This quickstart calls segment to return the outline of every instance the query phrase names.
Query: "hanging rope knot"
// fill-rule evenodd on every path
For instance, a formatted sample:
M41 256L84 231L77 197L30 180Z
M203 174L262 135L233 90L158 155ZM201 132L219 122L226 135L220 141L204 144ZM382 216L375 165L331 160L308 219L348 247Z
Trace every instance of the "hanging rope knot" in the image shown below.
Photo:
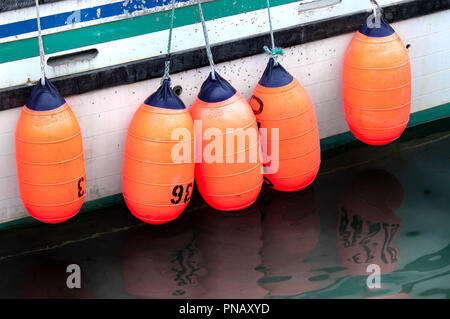
M380 18L383 14L383 10L376 0L370 0L373 10L373 14L376 19Z
M161 82L162 82L167 79L170 80L170 60L166 60L165 63L165 68L164 75Z
M277 59L278 55L283 55L283 50L281 48L275 47L273 49L269 49L269 47L268 46L264 46L264 50L270 55L271 55L274 61L275 66L279 64L278 63Z

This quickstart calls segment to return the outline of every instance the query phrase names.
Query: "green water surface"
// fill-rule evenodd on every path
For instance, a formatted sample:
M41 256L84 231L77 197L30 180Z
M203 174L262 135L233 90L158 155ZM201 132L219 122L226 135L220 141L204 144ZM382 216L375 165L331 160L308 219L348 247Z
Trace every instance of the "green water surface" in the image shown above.
M133 218L124 204L92 212L80 214L68 222L58 225L44 225L37 222L16 224L0 230L0 298L58 298L355 298L450 298L450 118L409 129L401 139L388 146L374 147L355 142L322 153L322 167L315 183L304 191L293 193L280 193L265 187L256 203L248 209L237 214L221 213L207 207L197 192L185 213L178 221L162 226L145 225ZM82 272L82 289L69 290L66 286L66 266L78 263ZM370 289L367 285L367 267L370 263L378 265L381 272L381 289Z

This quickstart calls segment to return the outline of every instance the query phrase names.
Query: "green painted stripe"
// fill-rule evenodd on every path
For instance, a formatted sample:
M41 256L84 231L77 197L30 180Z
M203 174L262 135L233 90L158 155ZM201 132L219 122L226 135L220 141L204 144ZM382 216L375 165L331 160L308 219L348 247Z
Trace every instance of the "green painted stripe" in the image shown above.
M409 124L408 122L408 127L412 127L418 125L432 121L445 118L450 116L450 103L448 103L443 105L434 107L429 109L411 114ZM321 150L324 151L344 144L352 142L356 140L355 136L350 132L340 134L323 139L320 141L321 145Z
M341 134L335 135L327 138L321 139L320 143L321 147L321 151L323 151L342 145L353 141L357 139L354 136L351 132L347 132Z
M170 23L170 16L163 12L112 22L86 27L80 29L67 31L43 36L46 53L50 54L91 45L138 36L169 29ZM266 7L266 2L259 0L220 0L213 2L204 4L204 13L206 21L241 14L246 12L258 10ZM28 58L39 56L37 38L31 38L22 40L0 44L0 63L8 62ZM180 27L200 22L196 5L177 9L174 23L174 27ZM299 0L271 0L271 6L276 6L295 2Z
M408 127L412 127L432 121L450 117L450 103L446 104L412 114L409 121ZM121 204L124 204L123 194L118 194L106 197L84 203L80 211L81 214L109 207ZM325 138L321 140L321 150L323 151L357 140L350 131L345 133ZM0 230L9 229L15 227L21 227L25 225L40 224L40 222L31 217L26 217L21 219L0 224Z
M408 127L412 127L418 125L435 120L450 117L450 103L448 103L443 105L432 108L411 114L410 120L408 126Z
M79 212L80 215L86 213L125 203L122 193L110 196L104 197L93 201L85 202ZM13 228L33 225L38 225L43 224L37 220L30 216L16 220L0 224L0 231Z

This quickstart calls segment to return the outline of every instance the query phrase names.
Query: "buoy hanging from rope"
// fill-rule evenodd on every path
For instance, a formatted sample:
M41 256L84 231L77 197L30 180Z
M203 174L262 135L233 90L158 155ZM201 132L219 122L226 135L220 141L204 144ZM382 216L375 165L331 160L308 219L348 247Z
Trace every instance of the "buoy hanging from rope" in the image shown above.
M139 108L135 114L129 126L126 140L123 169L123 194L127 205L133 215L146 223L155 224L161 224L169 222L177 218L184 211L190 200L194 185L194 128L191 116L181 99L173 92L169 75L171 42L174 14L174 0L172 0L172 11L171 24L169 33L168 58L166 62L165 73L160 88L147 99ZM176 130L181 133L178 137Z
M224 79L216 72L211 51L201 4L199 0L198 5L204 33L208 58L211 68L211 72L208 78L203 84L197 98L193 104L191 110L192 118L201 122L201 132L196 132L197 155L195 173L198 189L207 203L215 209L226 211L233 211L243 209L251 205L256 199L260 191L263 182L258 129L255 117L249 105L242 95L238 92ZM246 141L233 143L232 147L225 147L227 143L237 141ZM205 139L210 138L209 143ZM219 146L215 149L213 145Z
M266 167L265 181L276 190L285 191L297 191L303 189L312 183L317 175L321 159L319 134L315 111L311 100L308 94L298 81L283 68L277 61L277 55L283 51L275 46L270 10L270 2L267 0L272 48L263 47L271 56L264 73L253 93L250 104L255 113L260 129L267 129L267 139L263 139L261 143L266 155L271 153L271 150L275 149L273 143L278 143L279 154L278 159L271 154L270 167ZM274 129L278 130L278 136L272 134Z
M41 71L41 80L33 89L27 103L23 108L16 126L15 141L17 171L20 195L26 209L35 218L46 223L59 223L67 220L76 214L81 207L86 194L86 178L81 131L77 119L69 106L45 75L45 55L41 33L38 0L36 0L36 4Z
M410 60L407 49L398 35L385 19L382 14L381 9L375 1L371 0L374 7L373 19L368 19L354 36L345 54L343 74L343 95L346 120L355 137L368 144L377 145L387 144L400 137L406 127L409 120L411 105L411 71Z

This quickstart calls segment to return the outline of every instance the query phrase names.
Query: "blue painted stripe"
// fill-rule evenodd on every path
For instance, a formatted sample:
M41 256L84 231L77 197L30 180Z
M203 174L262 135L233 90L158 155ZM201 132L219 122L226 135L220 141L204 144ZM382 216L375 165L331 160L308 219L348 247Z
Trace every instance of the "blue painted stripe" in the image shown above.
M146 9L152 9L170 4L171 0L137 0L131 1L123 1L74 11L61 13L49 16L41 17L41 25L43 30L55 28L76 23L80 23L112 17L121 15L127 12L132 13L145 10ZM31 20L20 21L2 25L0 25L0 39L3 38L24 34L37 31L37 24L36 19L29 19ZM176 0L175 3L181 3L188 2L191 0Z

